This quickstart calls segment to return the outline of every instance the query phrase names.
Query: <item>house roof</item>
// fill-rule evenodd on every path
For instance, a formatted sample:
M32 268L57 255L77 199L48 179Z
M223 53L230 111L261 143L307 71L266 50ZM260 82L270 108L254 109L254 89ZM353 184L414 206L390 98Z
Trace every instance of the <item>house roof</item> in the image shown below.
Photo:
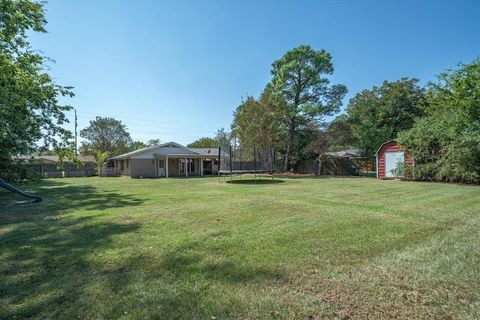
M140 157L143 155L149 157L154 157L160 155L184 156L193 155L209 156L218 155L218 149L214 148L188 148L182 145L175 142L169 142L162 144L153 146L136 150L131 152L115 156L110 158L109 160L127 159L133 157ZM160 150L163 148L164 150Z
M360 150L358 149L347 149L349 150L345 150L333 152L326 152L325 154L333 157L348 158L352 158L359 157L360 155Z
M219 149L217 148L188 148L191 150L196 152L201 155L205 156L209 156L216 155L218 156Z
M24 156L20 156L16 158L24 160L29 160L39 162L51 163L55 163L59 161L59 157L54 155L45 155L35 156L28 155ZM77 157L78 160L82 162L95 162L95 158L94 157L89 155L83 156L82 157L81 155ZM66 163L71 161L69 159L65 159Z

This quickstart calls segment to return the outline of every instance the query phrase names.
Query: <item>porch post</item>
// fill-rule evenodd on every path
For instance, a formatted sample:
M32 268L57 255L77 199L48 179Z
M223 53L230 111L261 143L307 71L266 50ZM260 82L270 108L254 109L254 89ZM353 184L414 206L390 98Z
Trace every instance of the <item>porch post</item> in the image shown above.
M202 177L204 175L203 168L203 159L204 158L200 157L200 173Z
M166 171L166 178L170 177L169 176L169 172L168 159L168 155L166 155L166 165L165 163Z
M189 159L185 158L185 176L188 177L188 160Z

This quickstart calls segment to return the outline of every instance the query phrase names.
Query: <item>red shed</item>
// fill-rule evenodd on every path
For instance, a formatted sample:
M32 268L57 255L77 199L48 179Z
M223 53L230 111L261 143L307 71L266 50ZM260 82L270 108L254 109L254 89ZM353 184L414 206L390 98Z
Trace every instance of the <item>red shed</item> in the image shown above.
M413 163L411 158L409 154L406 150L402 149L395 140L391 140L382 144L376 153L377 171L377 178L384 179L391 179L400 177L394 171L400 163L404 163L404 168L412 167ZM405 177L405 173L401 177L401 178Z

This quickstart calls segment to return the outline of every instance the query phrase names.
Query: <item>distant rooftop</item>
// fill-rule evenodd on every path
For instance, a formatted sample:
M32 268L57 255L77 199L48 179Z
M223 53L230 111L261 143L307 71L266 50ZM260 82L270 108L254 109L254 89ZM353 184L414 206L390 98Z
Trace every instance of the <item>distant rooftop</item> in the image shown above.
M38 156L24 155L26 156L21 156L17 157L17 159L28 160L39 162L51 162L55 163L59 161L59 157L54 155L42 155ZM95 158L94 157L89 155L85 156L79 156L77 157L79 161L84 162L94 162ZM64 162L69 162L70 160L65 158Z
M360 150L358 149L346 149L348 150L344 150L333 152L326 152L325 155L328 155L334 157L349 158L353 158L360 157Z

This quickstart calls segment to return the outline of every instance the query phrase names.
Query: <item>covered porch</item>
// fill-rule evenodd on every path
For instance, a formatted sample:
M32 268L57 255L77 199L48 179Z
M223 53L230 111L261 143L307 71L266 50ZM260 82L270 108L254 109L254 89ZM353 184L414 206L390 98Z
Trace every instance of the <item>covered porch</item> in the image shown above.
M218 159L211 157L205 157L201 155L192 154L178 155L180 154L158 155L156 154L154 159L155 171L155 175L158 177L179 177L200 176L216 174L218 171Z

